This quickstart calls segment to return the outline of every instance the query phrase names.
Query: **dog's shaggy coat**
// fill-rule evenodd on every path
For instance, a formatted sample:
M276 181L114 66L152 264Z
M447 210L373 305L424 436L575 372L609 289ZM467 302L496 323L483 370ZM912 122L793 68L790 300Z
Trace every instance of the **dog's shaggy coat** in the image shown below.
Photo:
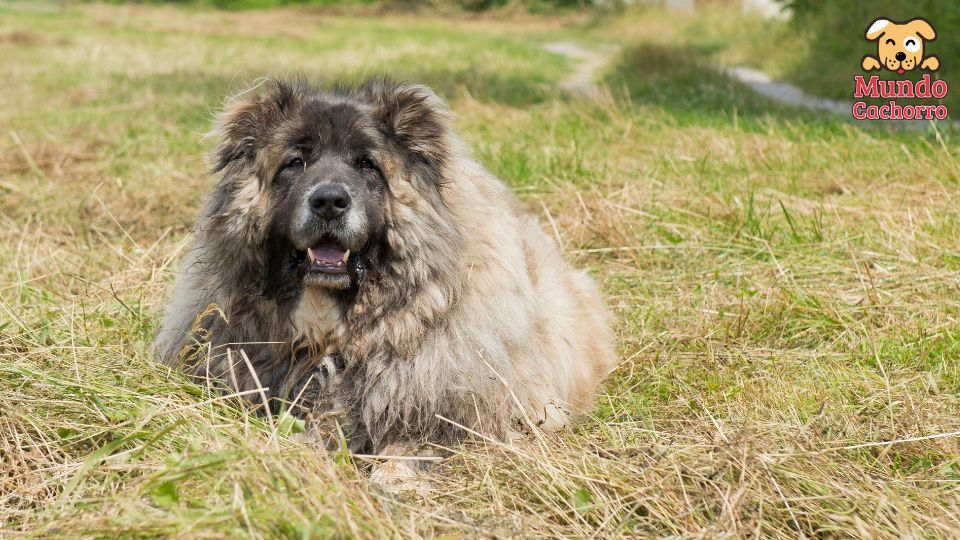
M372 81L358 87L319 91L303 83L269 80L231 100L219 118L214 168L221 176L197 224L194 242L155 346L163 362L240 392L263 388L268 399L287 404L314 421L312 430L325 430L335 421L353 451L380 452L392 444L454 441L465 435L459 425L500 439L533 426L554 430L589 408L599 383L614 365L612 338L598 291L589 278L565 263L553 242L499 180L474 161L451 130L445 105L425 86ZM363 243L349 261L349 285L334 289L304 285L303 247L286 232L294 215L283 199L292 188L279 183L285 151L306 143L312 156L347 155L363 151L375 165L362 165L369 191ZM306 174L313 157L294 162L297 174Z

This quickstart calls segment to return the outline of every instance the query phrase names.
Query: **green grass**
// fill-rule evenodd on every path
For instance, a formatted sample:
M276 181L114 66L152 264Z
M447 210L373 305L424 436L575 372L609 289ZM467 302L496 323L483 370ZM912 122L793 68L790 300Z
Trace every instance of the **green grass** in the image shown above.
M690 17L640 10L607 21L524 17L510 21L350 16L295 10L230 13L190 9L84 5L51 12L0 12L0 181L0 534L46 537L386 537L452 536L953 537L959 535L960 437L937 435L960 431L960 295L960 166L954 133L894 133L795 111L762 100L710 69L734 53L702 42L770 41L751 19L724 12L710 28ZM542 443L508 447L466 443L430 477L435 489L424 496L386 496L368 485L366 459L318 449L290 434L290 424L251 416L238 400L219 398L152 363L147 350L192 222L211 179L205 174L203 137L223 96L263 73L301 71L328 78L386 72L427 82L446 96L479 160L510 184L531 210L556 223L564 251L594 274L614 315L621 359L589 422ZM564 37L594 43L615 39L625 48L604 76L610 96L593 103L563 96L554 89L572 65L542 50L542 43Z

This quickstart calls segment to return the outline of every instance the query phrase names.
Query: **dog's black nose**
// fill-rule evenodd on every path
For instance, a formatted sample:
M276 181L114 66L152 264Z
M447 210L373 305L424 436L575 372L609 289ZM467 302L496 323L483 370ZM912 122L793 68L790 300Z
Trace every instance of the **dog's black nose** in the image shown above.
M905 60L906 56L904 52L897 52L895 56L895 57L898 61L902 61Z
M342 215L349 208L351 201L350 195L342 184L325 184L316 188L309 197L310 210L317 216L324 219L333 219Z

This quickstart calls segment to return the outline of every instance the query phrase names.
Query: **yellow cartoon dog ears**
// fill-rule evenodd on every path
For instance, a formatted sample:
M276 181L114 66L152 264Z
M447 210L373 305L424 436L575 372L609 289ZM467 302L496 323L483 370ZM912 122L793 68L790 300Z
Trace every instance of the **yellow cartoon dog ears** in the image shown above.
M883 18L879 18L872 22L865 34L866 41L875 41L882 35L891 22L890 20Z
M918 18L912 19L904 23L897 23L886 18L880 17L873 21L864 34L867 41L875 41L885 34L888 26L892 25L901 27L918 35L927 41L934 41L936 38L936 34L931 24L926 20L922 18Z

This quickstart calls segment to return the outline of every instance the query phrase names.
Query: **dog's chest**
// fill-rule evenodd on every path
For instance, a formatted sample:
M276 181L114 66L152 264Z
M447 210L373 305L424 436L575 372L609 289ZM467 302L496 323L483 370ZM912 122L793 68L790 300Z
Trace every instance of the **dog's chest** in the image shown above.
M340 341L345 332L345 325L342 311L336 301L325 292L306 289L301 296L293 312L292 319L296 334L294 340L298 345L307 347L325 354L331 354L340 350Z

